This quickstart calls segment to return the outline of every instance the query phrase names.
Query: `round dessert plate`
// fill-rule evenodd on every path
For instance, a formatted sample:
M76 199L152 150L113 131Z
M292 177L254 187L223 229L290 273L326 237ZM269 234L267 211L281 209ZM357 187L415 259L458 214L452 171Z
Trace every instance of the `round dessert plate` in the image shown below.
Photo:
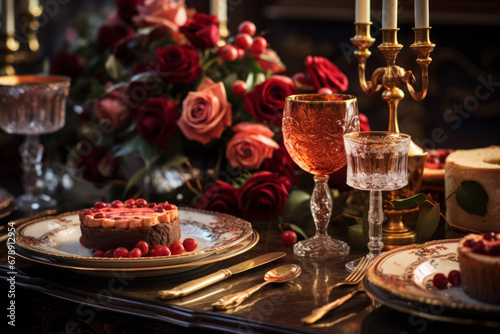
M20 226L16 231L16 242L18 246L35 254L40 257L48 257L56 259L60 262L81 266L109 268L128 268L163 267L197 261L203 258L237 244L248 238L253 232L250 222L228 215L191 209L179 208L179 212L181 232L181 241L187 238L195 238L199 244L195 251L170 256L131 258L96 258L92 256L93 251L82 246L79 241L81 235L79 218L77 213L67 213L56 216L43 218L30 221Z
M161 263L155 267L140 267L110 268L87 266L80 266L71 264L49 256L40 256L36 253L22 248L16 245L16 254L25 259L33 262L53 267L67 269L82 274L94 276L111 277L115 277L118 275L121 277L146 277L175 274L213 265L215 265L219 262L241 254L253 248L258 242L260 238L259 234L254 230L250 236L239 243L235 245L213 253L201 259L190 262L177 264L161 265Z
M420 303L435 307L441 307L467 312L469 316L475 313L484 316L486 312L497 318L500 314L500 306L479 301L468 296L461 287L449 287L442 290L436 289L433 285L432 280L435 274L440 273L447 275L452 270L459 270L459 266L457 248L459 239L433 241L423 244L417 244L400 247L382 254L376 258L373 264L367 271L367 278L369 283L403 299Z

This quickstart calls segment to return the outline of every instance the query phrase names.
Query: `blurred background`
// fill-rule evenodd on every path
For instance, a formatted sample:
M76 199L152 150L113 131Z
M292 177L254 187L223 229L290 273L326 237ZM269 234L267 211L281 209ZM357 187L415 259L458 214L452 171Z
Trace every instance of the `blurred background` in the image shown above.
M413 101L407 92L405 99L400 102L398 116L400 131L411 135L414 141L426 150L439 148L462 149L500 145L500 41L500 1L482 0L430 0L431 41L436 44L430 67L430 88L427 98L420 102ZM309 55L326 57L338 66L349 78L348 93L358 96L360 112L367 114L372 130L386 130L388 123L388 109L379 92L369 96L361 91L357 74L357 61L352 54L354 50L349 38L354 37L354 1L336 0L310 0L306 1L290 0L228 0L228 27L231 33L236 33L238 24L244 20L252 20L287 66L285 74L290 76L303 70L304 59ZM19 61L12 66L17 74L40 72L49 64L63 42L72 32L71 28L80 16L103 18L115 7L115 0L39 0L40 5L44 8L35 27L27 24L32 13L16 13L16 26L27 27L21 34L27 34L31 29L36 31L38 46L36 53L28 50L34 47L28 38L21 39L18 51ZM400 0L398 20L400 29L398 40L404 47L398 56L397 65L413 70L418 79L420 72L409 46L413 41L413 0ZM23 138L19 136L13 136L0 131L0 180L5 183L12 177L18 177L21 173L18 147ZM376 38L367 67L368 76L377 68L385 65L383 57L376 47L381 41L380 26L382 0L372 0L372 37ZM187 5L201 12L210 13L209 0L186 0ZM16 8L21 8L35 0L15 0ZM1 64L6 64L9 55L3 44Z

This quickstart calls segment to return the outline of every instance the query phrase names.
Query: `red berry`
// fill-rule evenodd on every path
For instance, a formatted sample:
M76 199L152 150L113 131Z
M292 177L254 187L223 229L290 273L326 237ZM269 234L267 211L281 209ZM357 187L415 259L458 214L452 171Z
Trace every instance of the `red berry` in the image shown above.
M281 239L284 245L289 246L290 246L296 243L297 239L297 234L293 231L291 230L287 230L283 232L281 236Z
M236 80L232 85L232 91L235 96L241 97L245 94L247 90L247 86L245 82L241 80Z
M137 248L133 248L128 254L128 257L131 258L135 258L140 257L142 256L142 252L141 249Z
M219 48L218 52L220 56L224 61L229 62L235 61L238 57L238 53L237 48L230 44L227 44Z
M192 238L186 238L183 242L183 244L184 248L188 251L194 251L197 247L198 245L196 240Z
M184 246L180 241L176 241L178 242L174 242L170 247L170 250L172 254L172 255L176 255L181 254L184 252Z
M167 246L163 245L156 245L153 249L154 256L167 256L171 255L171 251Z
M251 46L253 42L252 36L247 33L238 33L240 34L236 35L234 42L234 45L239 48L244 50L248 50Z
M323 87L318 90L318 94L333 94L333 91L328 87Z
M237 48L238 55L237 57L238 59L243 57L245 54L245 50L240 48Z
M124 207L124 203L123 202L119 200L116 200L111 203L111 207L115 208L119 208Z
M484 241L480 241L476 243L472 246L472 252L479 254L487 254L488 252L487 246L486 245Z
M246 33L250 35L250 36L254 36L256 32L256 27L254 23L250 21L244 21L240 23L238 27L238 32L242 33Z
M140 241L136 243L135 248L137 248L141 250L141 255L143 256L147 255L149 250L149 246L147 242L143 240Z
M94 219L99 219L104 218L107 216L103 213L98 213L94 215Z
M483 238L488 241L494 240L495 238L495 233L493 232L483 233Z
M79 242L83 247L82 238L84 237L80 236L79 241Z
M115 249L113 253L113 257L116 258L127 257L129 253L128 249L127 249L123 247L119 247Z
M438 289L444 289L446 288L448 284L448 280L446 276L445 275L441 273L436 273L438 274L435 274L432 281L435 288L436 287Z
M101 201L97 202L96 202L94 206L95 209L99 209L103 208L107 206L107 204Z
M127 199L129 200L125 201L124 206L127 208L132 208L136 207L136 203L134 199Z
M454 286L460 286L461 284L461 276L460 271L456 270L451 270L448 275L448 281Z
M98 257L100 258L105 257L105 251L101 250L96 250L95 252L94 250L93 257Z
M112 258L114 257L113 253L114 255L114 250L116 249L110 249L106 251L104 255L104 257L108 258Z
M152 208L156 207L156 204L154 203L148 203L147 206L148 208Z
M264 37L260 36L256 37L255 37L253 42L251 46L251 51L254 53L259 54L265 51L267 47L268 44L266 39Z
M162 206L157 206L155 207L154 207L153 211L159 213L166 211L164 207Z
M139 198L135 200L135 205L136 203L137 207L145 207L147 205L147 201L146 200L142 198Z
M175 208L175 206L171 204L167 203L165 204L164 204L161 206L165 209L163 210L174 210Z

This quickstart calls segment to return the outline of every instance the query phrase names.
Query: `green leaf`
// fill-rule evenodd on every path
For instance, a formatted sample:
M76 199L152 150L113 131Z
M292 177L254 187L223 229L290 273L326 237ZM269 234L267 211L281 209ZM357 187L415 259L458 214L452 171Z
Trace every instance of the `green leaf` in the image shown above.
M144 167L137 170L128 181L124 191L125 195L126 194L130 188L134 185L143 177L147 170L148 169Z
M457 188L455 197L458 204L463 210L469 213L481 216L485 216L487 212L487 204L489 199L488 195L482 186L478 183L474 181L464 181Z
M169 158L164 165L166 167L176 167L180 166L186 162L187 160L188 162L188 157L185 155L181 153L176 153L169 157Z
M118 157L124 156L134 152L138 152L140 143L142 140L140 136L141 135L135 135L129 140L124 143L116 153L115 156Z
M307 216L311 215L310 207L310 203L311 195L303 190L293 190L289 195L287 202L285 205L282 216L284 220L297 220Z
M420 207L416 225L415 229L417 236L417 242L421 243L427 241L432 235L435 231L439 223L440 219L440 208L439 204L432 204L428 202L424 202Z
M426 200L426 198L425 194L421 193L415 195L408 198L402 199L397 199L390 201L393 203L395 208L412 208L417 206Z
M107 59L105 63L105 68L107 72L112 79L117 80L119 79L123 70L123 67L119 60L112 54L110 54Z

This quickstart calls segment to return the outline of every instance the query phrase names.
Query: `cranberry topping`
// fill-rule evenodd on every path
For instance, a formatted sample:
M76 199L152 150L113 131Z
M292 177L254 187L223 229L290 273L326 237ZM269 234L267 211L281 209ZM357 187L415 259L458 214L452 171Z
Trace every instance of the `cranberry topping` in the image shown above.
M111 207L115 208L119 208L124 207L124 203L123 202L119 200L116 200L111 203Z
M94 215L95 220L96 219L104 218L107 216L103 213L98 213Z
M144 207L148 204L146 200L142 198L138 198L135 202L138 208L139 207Z
M494 240L496 239L495 236L496 234L493 232L483 233L483 238L488 241Z
M163 208L166 210L171 210L175 209L175 206L171 204L166 203L168 204L163 204Z
M155 207L154 207L153 211L156 212L160 213L166 211L162 206L157 206Z
M97 202L96 202L94 206L95 209L101 209L106 207L107 205L107 204L101 201Z

